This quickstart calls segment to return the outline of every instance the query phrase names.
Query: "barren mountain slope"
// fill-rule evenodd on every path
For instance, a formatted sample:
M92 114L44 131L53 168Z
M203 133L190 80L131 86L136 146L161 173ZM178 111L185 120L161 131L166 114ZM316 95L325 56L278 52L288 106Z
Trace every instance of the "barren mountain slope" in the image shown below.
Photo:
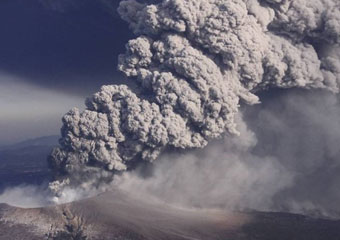
M324 240L340 240L340 221L322 220L313 219L299 215L276 213L231 213L218 211L192 210L178 208L155 202L140 200L120 191L105 193L95 197L73 203L34 209L25 209L17 208L6 205L0 205L0 239L92 239L134 239L207 239L211 240L216 239L224 240L229 239L237 240L258 239L264 240L268 239Z

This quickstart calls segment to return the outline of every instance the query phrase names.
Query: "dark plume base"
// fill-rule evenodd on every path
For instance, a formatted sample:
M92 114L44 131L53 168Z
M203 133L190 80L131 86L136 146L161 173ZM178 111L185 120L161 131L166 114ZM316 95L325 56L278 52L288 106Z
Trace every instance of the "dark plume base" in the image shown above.
M163 240L206 240L292 240L340 240L340 221L315 219L296 214L252 212L254 213L232 213L217 211L211 211L180 209L159 203L140 200L120 191L115 191L102 194L95 197L63 205L32 209L25 209L13 207L5 204L0 204L0 240L37 240L41 239L56 240L85 240L89 239L100 240L110 239L125 240L142 240L146 239Z

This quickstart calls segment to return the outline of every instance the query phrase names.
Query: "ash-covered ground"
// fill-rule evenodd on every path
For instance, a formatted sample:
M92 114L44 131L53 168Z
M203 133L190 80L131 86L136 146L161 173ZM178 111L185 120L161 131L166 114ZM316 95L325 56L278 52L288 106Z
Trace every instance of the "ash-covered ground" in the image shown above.
M67 204L42 208L26 209L12 207L4 204L0 205L0 239L27 240L47 239L52 240L91 240L121 239L128 240L158 240L162 239L177 240L224 240L228 239L239 240L270 240L274 239L281 240L289 239L294 240L339 240L339 233L340 221L310 218L300 215L281 213L247 212L233 212L196 209L188 209L178 208L157 202L149 202L136 198L130 194L118 190L110 192L106 192L95 197Z

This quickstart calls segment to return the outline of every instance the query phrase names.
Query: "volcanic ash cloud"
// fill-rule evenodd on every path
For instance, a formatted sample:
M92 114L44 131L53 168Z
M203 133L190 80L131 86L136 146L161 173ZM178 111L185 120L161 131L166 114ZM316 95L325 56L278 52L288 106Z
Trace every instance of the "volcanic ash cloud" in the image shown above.
M119 70L136 82L138 87L136 91L124 85L103 86L101 90L86 101L87 110L81 112L75 108L64 116L60 146L54 150L49 159L50 164L55 171L57 181L50 185L56 190L66 184L95 185L102 181L111 181L114 173L132 168L140 161L154 161L166 149L180 149L203 148L210 141L226 135L238 135L235 119L240 103L255 104L259 102L256 92L270 88L289 88L298 87L308 89L319 88L337 92L340 78L340 57L331 50L337 49L340 41L340 4L335 0L296 1L282 0L165 0L160 3L148 5L132 0L121 1L118 12L138 37L128 42L126 46L126 53L119 56Z

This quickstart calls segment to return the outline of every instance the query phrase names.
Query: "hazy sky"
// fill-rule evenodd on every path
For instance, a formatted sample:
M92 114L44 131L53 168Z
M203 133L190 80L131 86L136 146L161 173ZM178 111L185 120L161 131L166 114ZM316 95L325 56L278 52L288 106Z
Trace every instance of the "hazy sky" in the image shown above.
M61 125L61 118L65 112L66 112L73 106L82 108L84 100L83 98L76 95L66 94L61 91L45 88L27 82L26 79L20 78L10 75L4 73L0 73L0 107L1 111L0 120L0 145L20 141L24 139L29 138L47 135L52 135L58 133Z
M85 98L99 89L101 85L125 81L116 70L118 54L125 51L124 46L127 40L133 37L131 33L115 11L120 1L107 1L71 0L67 1L29 0L1 0L0 5L0 27L1 31L0 48L0 145L6 144L44 135L59 134L62 115L74 106L82 106Z

